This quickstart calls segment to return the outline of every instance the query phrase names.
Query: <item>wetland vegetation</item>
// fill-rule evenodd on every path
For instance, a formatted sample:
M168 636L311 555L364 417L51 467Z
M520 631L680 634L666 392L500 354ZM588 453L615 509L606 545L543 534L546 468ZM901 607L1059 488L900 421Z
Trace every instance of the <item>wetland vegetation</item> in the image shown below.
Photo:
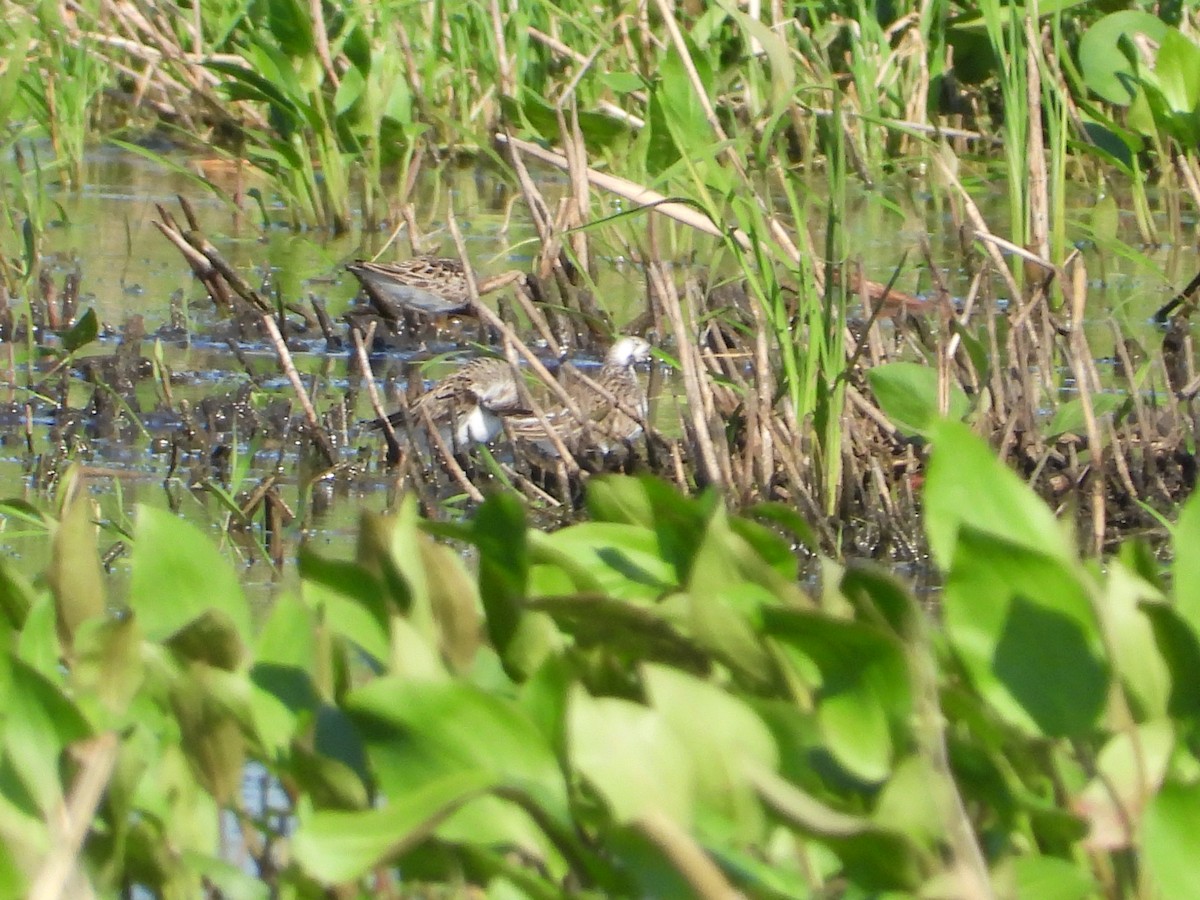
M659 896L1040 898L1191 897L1200 788L1200 515L1194 489L1198 379L1190 330L1200 189L1200 25L1186 5L1131 2L529 3L55 0L1 4L0 313L8 499L0 574L0 896ZM421 412L423 384L483 354L505 360L521 426L466 448ZM451 313L430 316L430 298L379 286L360 295L345 263L444 257L464 281ZM140 214L73 222L102 156L166 174ZM649 406L606 395L596 364L621 334L650 340ZM330 547L331 509L358 523ZM364 424L407 409L384 440ZM589 441L612 414L626 439ZM171 255L149 267L149 241Z

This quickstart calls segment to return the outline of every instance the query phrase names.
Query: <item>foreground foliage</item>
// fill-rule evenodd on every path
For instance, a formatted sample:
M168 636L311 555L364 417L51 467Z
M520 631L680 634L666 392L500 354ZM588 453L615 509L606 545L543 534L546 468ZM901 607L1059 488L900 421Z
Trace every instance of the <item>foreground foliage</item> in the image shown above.
M105 596L89 499L76 490L53 525L53 562L35 585L2 567L0 894L79 895L86 882L109 897L141 884L161 896L317 896L339 884L338 896L397 896L424 882L457 892L477 884L496 897L724 895L731 885L753 897L858 896L880 891L952 897L1195 896L1191 847L1200 806L1195 722L1200 706L1200 563L1178 552L1173 601L1145 549L1132 544L1105 569L1076 555L1071 534L964 427L939 425L926 490L930 546L946 580L936 624L899 582L870 566L826 564L819 593L798 586L795 553L778 529L806 532L787 508L759 507L755 519L731 517L714 494L686 500L653 480L601 478L590 485L590 521L548 534L529 529L510 495L491 497L469 524L431 528L406 503L393 519L365 519L355 562L301 554L299 584L254 625L234 570L190 524L145 507L136 522L128 604L115 611ZM1177 528L1178 549L1200 541L1200 504L1189 504ZM439 536L467 543L478 560L477 576Z

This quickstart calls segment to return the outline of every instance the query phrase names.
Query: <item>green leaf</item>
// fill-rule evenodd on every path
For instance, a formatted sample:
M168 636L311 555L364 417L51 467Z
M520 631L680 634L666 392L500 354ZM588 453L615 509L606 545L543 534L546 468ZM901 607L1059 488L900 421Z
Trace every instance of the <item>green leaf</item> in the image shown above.
M958 532L957 549L945 588L945 630L980 691L1010 722L1049 736L1079 735L1091 729L1107 700L1109 669L1088 589L1074 568L1050 556L968 526Z
M75 705L59 688L40 673L15 658L9 658L3 694L4 728L1 735L6 760L45 818L57 813L63 800L63 789L59 772L65 750L72 742L91 736L91 729Z
M818 667L822 678L818 696L818 723L829 750L843 767L864 781L881 782L890 774L894 749L892 731L903 727L911 712L912 698L903 646L895 637L873 626L835 619L822 613L788 609L766 609L763 621L769 633L802 653Z
M245 741L239 724L228 707L230 689L240 688L242 683L229 681L241 677L201 663L192 663L171 683L170 702L181 732L183 750L203 787L219 805L227 804L236 796L241 786L245 763Z
M1155 61L1154 74L1160 89L1170 111L1192 120L1200 109L1200 47L1177 29L1169 28L1162 38ZM1194 121L1189 127L1194 128Z
M71 671L72 683L84 696L95 697L109 712L120 713L128 709L143 681L143 663L141 655L141 632L135 617L124 616L89 620L77 632L75 643L75 662Z
M675 569L661 556L656 532L642 526L600 522L584 522L547 534L535 533L530 536L535 562L551 562L569 573L574 579L576 589L596 592L623 599L654 600L677 585Z
M357 563L327 560L302 548L297 565L302 578L301 592L305 604L318 614L334 633L349 641L380 663L385 663L390 656L389 629L389 615L379 581Z
M60 638L69 651L74 634L83 622L102 616L105 609L104 582L97 547L97 527L93 518L93 502L84 490L80 490L74 497L54 533L51 559L47 574L55 599L56 614Z
M1080 40L1078 54L1084 82L1089 90L1111 103L1121 106L1128 106L1134 95L1138 74L1133 64L1118 47L1119 38L1143 34L1156 44L1161 44L1169 28L1158 16L1148 12L1125 10L1105 16L1090 26Z
M1075 559L1074 548L1048 508L1016 475L996 459L990 449L966 427L957 423L943 422L933 429L934 449L925 488L925 526L934 560L945 571L955 556L955 546L960 528L968 526L983 534L991 535L1064 561Z
M94 310L89 307L70 329L63 336L63 346L68 353L72 353L95 340L98 335L98 321Z
M243 868L217 856L186 850L181 855L181 861L187 869L202 876L206 886L220 896L244 898L248 900L267 900L272 895L268 883L247 873Z
M1200 546L1200 491L1194 491L1184 504L1172 535L1174 561L1173 566L1174 597L1175 607L1179 614L1189 625L1194 632L1200 633L1200 554L1191 551Z
M691 824L694 799L694 778L687 749L660 712L628 701L609 697L594 698L577 684L572 691L568 714L569 754L574 768L590 782L607 802L617 823L630 823L652 811L659 812L685 827Z
M722 820L721 837L739 843L753 843L762 839L766 822L756 795L745 775L747 765L775 768L778 764L778 755L772 735L757 714L740 700L721 688L665 666L648 665L643 668L643 679L650 702L680 739L690 758L701 829L706 818L718 817Z
M486 616L486 626L492 644L509 666L507 655L510 644L516 636L522 616L521 603L525 599L530 565L527 544L525 513L520 501L509 493L497 493L488 498L478 509L472 523L472 538L479 551L479 588Z
M197 527L165 510L139 505L132 553L129 604L136 614L147 640L164 641L180 633L188 626L209 614L230 627L244 648L249 645L250 631L249 610L236 573L208 539Z
M308 874L327 884L338 884L356 879L412 848L430 835L439 824L460 806L495 786L499 779L495 774L479 770L465 770L447 774L397 793L389 798L385 808L360 812L325 811L302 815L299 828L292 840L293 857Z
M460 771L486 771L500 784L529 796L549 815L563 824L569 820L566 787L555 755L525 711L515 703L464 683L407 682L393 677L378 678L348 695L345 706L361 730L380 787L387 798L397 798L412 786Z
M588 514L592 521L618 523L653 528L655 524L655 511L653 502L649 494L649 479L618 475L604 475L592 479L588 482L585 497Z
M426 575L427 602L437 627L442 653L456 671L465 672L471 667L481 643L482 630L481 603L475 580L468 573L460 553L444 545L435 543L428 535L420 534L416 538Z
M1172 690L1172 678L1169 663L1159 649L1152 621L1145 613L1145 602L1161 604L1164 598L1155 588L1129 570L1123 563L1113 560L1110 565L1100 609L1116 670L1125 686L1139 721L1167 716Z
M934 367L906 361L898 361L871 367L867 373L868 381L881 409L891 422L905 433L926 436L940 415L938 407L938 371ZM970 401L960 387L953 383L949 387L948 417L960 421L970 412Z
M1200 881L1196 877L1196 839L1200 832L1200 784L1185 785L1173 782L1163 787L1151 803L1143 825L1142 844L1147 868L1158 889L1158 896L1175 900L1193 900L1200 897Z
M1169 670L1171 678L1171 687L1168 703L1168 711L1171 716L1200 718L1200 690L1196 690L1200 682L1200 640L1195 631L1176 610L1162 603L1143 603L1140 607L1150 622L1161 658Z
M1085 433L1086 423L1082 398L1077 397L1059 406L1047 428L1046 437L1053 437L1068 433ZM1093 394L1090 399L1092 404L1093 413L1098 421L1118 408L1127 400L1125 394L1109 393Z
M846 878L860 888L871 890L913 890L919 882L922 856L908 835L878 825L867 818L833 809L775 773L761 769L750 773L752 782L764 800L783 820L802 833L818 839L835 853L843 864Z
M1097 895L1097 885L1084 869L1072 861L1045 855L1029 855L1019 857L1013 860L1016 900L1086 900Z

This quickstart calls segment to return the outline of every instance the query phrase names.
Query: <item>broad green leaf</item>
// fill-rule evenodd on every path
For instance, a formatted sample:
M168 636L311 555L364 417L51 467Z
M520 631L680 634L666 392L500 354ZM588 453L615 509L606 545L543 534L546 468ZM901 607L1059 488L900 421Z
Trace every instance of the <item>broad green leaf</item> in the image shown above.
M892 733L903 726L911 713L912 697L903 645L892 635L871 625L834 619L822 613L794 610L770 609L763 614L768 632L800 652L819 668L821 677L817 710L819 727L831 753L845 769L864 781L881 782L890 774L894 749Z
M1200 881L1196 877L1196 843L1200 830L1200 784L1183 784L1170 782L1161 789L1150 805L1145 817L1142 834L1142 845L1146 867L1158 889L1157 896L1174 900L1195 900L1200 897Z
M932 430L934 449L926 480L924 522L934 560L945 571L955 556L955 546L959 529L967 525L981 533L994 536L1064 561L1075 559L1074 548L1048 508L1016 475L997 460L991 450L964 425L943 421Z
M246 900L267 900L271 895L270 886L266 880L254 877L239 866L222 858L189 850L181 853L181 861L187 869L202 876L206 886L223 896L242 898Z
M1098 605L1113 658L1115 670L1128 691L1139 721L1167 716L1172 687L1172 679L1169 665L1160 652L1152 622L1145 614L1143 604L1148 602L1161 603L1165 598L1151 585L1134 574L1119 561L1112 561L1103 589L1103 597Z
M594 648L645 661L659 661L694 671L705 671L710 665L710 655L699 641L688 637L685 623L676 624L663 615L668 607L645 606L592 594L575 593L554 597L540 597L528 602L529 609L547 613L562 632L569 636L576 647L586 650Z
M1190 626L1193 631L1200 634L1200 554L1193 551L1200 546L1200 491L1194 491L1184 504L1172 535L1172 541L1174 554L1173 573L1175 609Z
M76 690L84 696L97 699L109 712L122 713L127 709L143 682L143 669L141 653L141 632L135 617L123 616L88 620L78 629L75 642L75 662L71 671L71 678Z
M420 534L418 540L420 554L426 573L426 587L430 607L440 638L440 648L450 665L460 672L468 671L481 644L482 630L481 602L476 582L467 572L461 554L446 546L436 543L428 535Z
M213 613L230 626L245 647L249 645L250 629L249 610L238 578L229 563L198 528L165 510L139 505L137 514L134 545L132 553L129 601L148 640L164 642L207 613Z
M940 415L938 407L938 373L936 368L909 361L896 361L869 368L867 372L868 381L881 409L893 424L906 433L926 436ZM970 410L970 402L958 384L950 384L947 417L954 420L962 420Z
M170 700L182 736L182 747L205 789L218 804L228 804L240 789L245 763L245 741L238 723L225 703L223 677L231 678L238 677L198 662L189 664L172 685Z
M655 524L655 514L652 500L648 492L648 479L617 475L605 475L588 480L585 499L591 521L618 523L653 528Z
M762 839L766 821L757 798L745 775L747 764L771 768L778 766L778 755L772 735L759 717L739 699L717 686L662 665L648 665L643 668L643 679L651 705L662 715L689 755L697 801L698 826L704 830L706 821L713 817L721 818L720 837L738 843L752 843Z
M98 320L93 309L89 307L70 329L63 336L63 347L68 353L72 353L95 340L98 335Z
M568 714L570 759L574 768L591 783L608 804L617 823L631 823L652 811L663 814L685 828L692 822L694 803L694 778L687 749L660 712L625 700L608 697L594 698L578 685L572 691Z
M47 576L55 598L57 620L60 638L68 652L76 631L84 621L102 616L105 609L104 580L97 549L97 527L95 523L93 502L84 489L75 494L54 533L52 554Z
M1200 47L1191 39L1183 35L1178 29L1169 28L1164 35L1155 60L1154 76L1170 111L1192 120L1189 131L1195 129L1194 118L1200 111Z
M486 618L485 623L492 645L501 656L510 672L533 672L542 657L537 647L522 646L521 651L532 651L528 658L524 652L514 652L513 642L517 638L523 615L521 604L526 598L530 564L525 513L520 501L509 493L496 493L479 506L472 524L472 538L479 551L479 587Z
M385 663L391 653L388 635L389 616L378 580L356 563L326 560L301 549L298 568L302 577L301 592L305 604L318 614L333 633L351 642L379 663Z
M732 527L730 516L722 506L713 510L697 547L687 583L690 592L700 594L712 594L727 588L738 588L747 582L767 589L780 604L798 606L811 606L807 597L796 583L795 572L784 574L775 567L774 561L763 557L757 546Z
M1082 399L1076 397L1059 406L1046 431L1046 437L1053 437L1067 433L1082 433L1087 428ZM1119 408L1126 399L1125 395L1114 393L1093 394L1090 399L1095 417L1099 419Z
M499 779L495 774L476 769L448 773L390 796L384 808L357 812L327 811L302 814L297 832L292 839L293 857L306 872L326 884L339 884L356 879L399 855L427 838L442 820L463 804L497 785Z
M957 548L945 587L945 631L980 692L1013 724L1049 736L1078 735L1092 728L1107 700L1109 668L1087 585L1074 567L1028 547L964 525L957 535Z
M618 598L653 600L677 585L675 569L661 556L657 536L653 530L637 525L595 522L583 522L548 534L534 533L529 536L534 559L540 563L552 563L565 570L576 580L576 590L593 591Z
M24 626L25 618L36 600L37 595L33 587L8 559L0 559L0 610L10 628L19 629Z
M770 82L772 94L772 109L779 112L790 102L796 81L796 66L793 61L790 48L778 33L726 0L720 0L720 6L747 35L749 44L751 39L761 47L770 63Z
M1011 861L1014 900L1086 900L1097 896L1097 886L1085 869L1073 861L1046 855L1022 855Z
M393 677L382 677L350 693L346 707L359 728L381 790L386 797L394 798L412 787L456 772L477 771L489 773L497 783L528 796L559 823L568 821L566 788L557 758L533 722L518 704L463 683L409 682Z
M1084 82L1089 90L1111 103L1124 106L1131 102L1138 75L1133 64L1118 48L1118 38L1127 35L1143 34L1157 44L1163 40L1169 28L1160 18L1152 13L1132 10L1124 10L1103 17L1088 28L1079 43L1078 55Z
M1200 718L1200 690L1196 690L1200 682L1200 638L1195 631L1174 608L1162 603L1143 603L1141 608L1150 622L1161 659L1170 671L1171 683L1168 709L1171 716Z
M74 703L55 685L38 672L16 659L10 658L3 701L4 727L1 735L6 761L45 817L56 813L63 800L63 787L59 774L64 752L72 742L91 736L91 730Z
M762 798L786 823L803 834L816 838L836 854L843 866L845 877L860 888L871 890L913 890L919 882L922 854L906 834L877 825L868 818L834 809L772 771L761 769L749 773L752 782Z

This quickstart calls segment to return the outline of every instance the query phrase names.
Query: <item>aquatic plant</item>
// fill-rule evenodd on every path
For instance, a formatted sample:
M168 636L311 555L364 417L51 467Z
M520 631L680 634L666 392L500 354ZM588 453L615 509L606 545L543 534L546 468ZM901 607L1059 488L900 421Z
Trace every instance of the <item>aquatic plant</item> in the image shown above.
M818 896L832 890L983 896L1186 895L1195 862L1187 849L1200 804L1194 734L1200 661L1200 573L1187 549L1200 539L1200 502L1189 502L1176 524L1172 589L1144 547L1132 542L1102 567L1077 555L1069 530L961 424L931 425L935 451L925 491L930 546L946 581L936 612L872 564L826 565L817 591L798 584L796 551L808 529L778 504L731 516L715 492L687 499L656 480L609 476L589 484L589 520L549 534L531 528L512 494L493 495L462 525L422 523L410 500L392 518L364 517L354 562L301 552L296 583L256 623L232 567L196 528L163 511L142 506L133 527L128 596L114 597L100 568L93 503L82 480L67 478L49 525L52 558L44 577L30 583L0 562L0 690L4 694L0 890L13 897L141 888L166 897L196 895L203 885L229 896L477 887L540 898L589 891L609 896ZM475 573L448 540L473 548Z

